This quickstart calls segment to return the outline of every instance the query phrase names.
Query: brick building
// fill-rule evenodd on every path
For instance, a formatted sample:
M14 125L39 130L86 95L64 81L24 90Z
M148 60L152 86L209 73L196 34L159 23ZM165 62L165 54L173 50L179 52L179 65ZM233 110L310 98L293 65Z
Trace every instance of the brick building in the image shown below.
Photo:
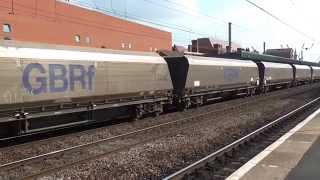
M155 51L159 49L171 49L172 41L171 33L114 17L95 11L71 4L64 0L0 0L0 22L2 25L2 29L0 33L0 38L3 39L23 41L80 46L86 46L112 49L144 51Z

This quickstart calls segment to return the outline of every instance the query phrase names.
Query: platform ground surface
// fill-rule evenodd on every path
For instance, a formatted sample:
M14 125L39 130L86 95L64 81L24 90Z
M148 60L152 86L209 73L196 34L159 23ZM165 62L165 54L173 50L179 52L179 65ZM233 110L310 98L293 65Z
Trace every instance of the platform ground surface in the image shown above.
M299 180L306 179L311 180L315 179L320 180L320 109L319 109L285 135L278 140L252 159L229 177L228 180L234 180L238 179L245 180L279 180L284 179L291 180Z

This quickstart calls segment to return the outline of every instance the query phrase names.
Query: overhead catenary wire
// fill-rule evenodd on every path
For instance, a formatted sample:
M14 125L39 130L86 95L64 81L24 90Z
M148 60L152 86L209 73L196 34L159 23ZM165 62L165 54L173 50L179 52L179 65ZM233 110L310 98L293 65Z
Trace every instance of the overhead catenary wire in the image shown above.
M98 9L98 7L95 1L93 0L90 1L93 3L94 7Z
M76 17L69 14L63 14L56 11L56 17L48 16L49 19L56 18L62 18L67 21L77 24L87 26L91 26L102 29L106 29L110 30L117 31L124 33L132 34L145 37L156 38L150 36L144 32L131 32L126 29L123 29L123 27L117 27L113 25L106 24L106 23L95 20L89 20L84 17ZM132 20L166 28L182 32L190 34L185 39L185 41L191 41L190 35L194 35L191 37L194 38L197 36L206 37L217 37L214 35L189 28L189 27L173 24L165 23L167 22L162 22L158 20L156 21L127 12L126 16ZM124 16L119 12L115 12L106 8L97 5L94 0L90 0L91 3L87 1L71 0L73 1L66 2L74 5L78 5L84 8L106 14L112 14L118 16ZM25 12L31 15L34 15L34 10L28 6L26 6L23 4L19 4L19 2L16 2L17 7L21 9ZM42 9L38 9L39 13L37 16L46 16L46 12L42 12L41 13ZM158 36L157 39L163 39L163 37Z
M46 15L46 12L39 9L37 10L41 12L36 15L46 18L48 18L48 21L51 21L52 18L59 18L72 23L85 26L89 26L101 29L116 31L122 33L130 34L145 37L156 39L164 39L164 37L162 36L157 37L149 35L147 32L132 32L124 28L112 25L106 25L100 22L96 21L90 21L81 17L76 17L69 15L56 12L55 11L56 17L54 17ZM25 13L23 14L27 14L34 15L34 10L30 9L30 7L29 6L25 6L21 4L15 2L16 8L20 8L19 11ZM0 6L0 9L6 9L9 7L4 6Z
M156 22L150 19L132 14L127 11L126 14L122 14L116 11L112 8L112 10L111 11L105 8L99 8L101 7L95 8L91 7L90 4L86 3L82 1L76 0L72 0L73 4L83 6L81 7L92 9L105 14L111 14L121 18L127 18L138 21L158 26L180 31L184 32L189 33L200 36L211 36L210 34L202 32L200 32L197 30L192 29L189 27L179 25L175 24L171 24L163 22L162 22L158 20Z
M147 23L153 25L167 28L195 35L196 36L204 36L215 37L206 33L202 33L198 31L185 26L168 24L169 23L160 22L159 20L155 21L154 20L128 13L126 6L125 16L120 12L116 11L108 12L110 13L120 15L135 21L140 22ZM182 13L188 15L200 17L205 17L209 19L213 22L217 22L220 24L224 24L223 20L220 19L205 13L201 11L197 11L191 7L187 6L184 4L170 0L163 0L168 3L172 3L179 6L184 8L176 8L176 6L168 6L168 4L164 4L159 1L156 2L152 0L142 0L144 1L154 5L154 6L164 8L169 11L173 11L176 13ZM320 43L320 41L315 38L283 20L274 14L250 0L246 0L246 1L265 13L282 24L291 29L297 33L317 44ZM241 26L235 23L232 24L239 30L239 28L242 29L251 30L249 28ZM96 6L95 5L96 9L102 9ZM191 40L190 35L189 34L189 38L185 38Z
M62 14L58 12L56 12L57 17L62 18L67 21L76 24L88 26L91 26L102 29L107 29L115 31L123 32L124 33L154 38L153 36L141 34L142 32L137 33L128 31L122 27L118 27L113 25L108 25L108 27L102 22L90 20L86 19L82 17L77 17L66 14ZM155 22L144 18L142 17L127 13L128 17L139 22L142 22L171 29L188 33L199 36L207 36L210 34L200 33L182 26L165 23L159 21ZM99 12L106 14L110 14L121 15L114 12L108 11L108 10L104 8L100 8L96 9L92 8L89 3L85 3L81 2L80 6L84 8L88 8L92 10L96 10ZM33 15L34 10L30 9L30 7L22 4L16 3L17 8L20 8L23 12L28 14ZM53 18L50 16L46 16L45 12L40 12L39 16L45 16L49 18ZM73 2L79 2L81 1L73 0ZM159 37L159 39L163 39L163 37ZM40 8L39 11L43 11ZM10 8L8 7L2 7L5 8Z
M201 15L207 18L218 21L224 25L228 23L229 23L229 22L220 18L215 17L208 14L204 13L200 11L198 12L194 12L197 13L199 15ZM172 3L185 8L189 10L187 11L191 11L193 12L195 11L191 8L183 4L175 2L171 0L163 0L169 3ZM248 28L233 22L232 22L234 27L235 25L238 28L242 29L249 30Z
M105 8L103 8L93 9L106 14L111 14L121 18L130 19L135 21L139 23L143 22L151 25L156 25L154 26L169 28L169 29L178 31L190 34L197 36L206 37L216 37L216 33L214 36L211 34L199 31L199 30L192 29L189 27L173 24L171 24L159 21L160 20L154 21L150 19L132 14L127 11L125 12L127 13L123 14L119 12L114 10L112 6L112 10L111 11ZM72 1L80 4L80 6L83 6L83 2L75 0ZM92 9L92 7L91 6L87 4L88 8ZM188 41L191 41L191 39L187 37Z
M165 5L157 2L155 2L151 0L142 0L149 3L157 7L161 7L167 9L165 10L170 10L176 13L179 13L185 15L187 14L193 16L202 17L207 16L205 17L211 19L212 22L216 22L220 24L221 27L222 25L224 29L229 22L220 20L217 18L207 15L200 15L203 13L198 13L193 11L180 9L168 6ZM212 34L199 32L198 31L193 29L192 32L194 34L203 36L208 37L215 37L217 36L216 33ZM234 24L235 25L243 29L248 29L238 25ZM179 5L179 3L173 2L172 3ZM191 9L189 7L185 6L184 7ZM172 1L168 1L166 2L170 2ZM226 40L225 42L227 42Z
M151 0L142 0L144 1L154 5L160 7L164 8L168 10L172 10L174 12L179 12L185 14L187 14L193 16L203 17L204 16L196 12L192 11L191 10L190 12L190 8L184 5L182 5L183 6L189 9L189 10L187 10L176 8L162 4ZM212 21L218 23L222 25L226 25L224 24L226 23L220 20L215 18L211 18ZM174 3L181 6L181 5L181 4L175 2L167 1L168 2ZM206 17L208 17L207 15Z
M139 23L140 22L146 23L160 27L163 27L183 32L192 34L197 36L208 37L217 37L217 33L212 34L210 33L202 32L199 30L185 26L183 26L175 24L171 24L162 22L159 20L155 21L150 19L132 14L128 12L127 7L125 14L120 13L122 12L117 11L114 9L112 4L113 0L111 0L111 10L109 10L105 8L93 8L103 13L115 15L121 18L129 19L134 20ZM201 13L197 13L193 11L187 10L178 9L173 7L169 7L163 4L149 0L142 0L153 5L157 7L165 8L167 10L174 11L175 13L179 13L188 14L192 16L196 16L200 17L207 16L207 18L211 18L212 21L217 22L222 26L225 26L228 22L220 20L217 18L207 15L201 15ZM71 0L77 4L84 4L83 1L75 0ZM249 29L238 25L233 23L236 26L243 29ZM91 5L86 4L87 7L92 9ZM171 2L179 5L180 3Z
M320 41L311 36L295 27L292 25L283 20L274 14L270 12L261 6L255 3L250 0L244 0L249 3L258 9L274 19L282 24L286 26L297 33L301 35L314 42L320 43Z
M169 6L166 5L161 3L150 0L142 0L144 1L154 5L157 7L161 7L166 9L167 10L171 10L172 12L179 13L183 15L189 15L193 17L205 17L211 21L212 22L217 23L221 26L219 26L220 29L224 29L228 23L213 17L201 15L201 13L197 13L193 11L187 10L176 8ZM213 37L213 35L208 35L211 37ZM178 4L180 3L175 3Z
M142 0L157 7L161 7L167 9L165 10L170 10L176 13L179 13L185 15L190 15L194 17L196 16L199 17L204 17L208 19L212 22L217 22L220 26L221 27L222 25L222 29L225 29L226 25L230 22L225 21L215 17L209 15L200 11L199 12L194 10L187 6L170 0L163 0L169 3L172 3L176 5L184 7L185 8L174 8L175 6L174 7L165 5L166 4L159 3L158 1L156 2L152 0ZM234 27L239 31L244 31L248 32L253 30L250 28L239 25L236 23L232 22L233 26ZM214 37L216 40L217 36L217 33L212 34L206 33L204 33L209 35L203 35L203 33L196 33L196 34L207 37ZM218 39L224 39L222 35L218 36ZM227 40L222 40L225 42L227 42Z

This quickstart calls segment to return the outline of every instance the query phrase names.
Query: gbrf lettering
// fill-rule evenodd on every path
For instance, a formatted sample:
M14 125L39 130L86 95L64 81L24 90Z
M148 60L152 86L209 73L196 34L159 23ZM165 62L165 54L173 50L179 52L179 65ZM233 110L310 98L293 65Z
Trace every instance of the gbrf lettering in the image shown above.
M44 93L58 93L70 91L76 91L76 86L78 83L82 90L89 90L89 91L93 90L94 79L95 75L95 69L93 65L91 65L88 67L82 65L76 64L65 65L59 64L49 64L47 70L42 64L38 63L31 63L24 68L22 80L23 84L23 88L30 94L38 95ZM36 76L32 76L32 74L37 74Z

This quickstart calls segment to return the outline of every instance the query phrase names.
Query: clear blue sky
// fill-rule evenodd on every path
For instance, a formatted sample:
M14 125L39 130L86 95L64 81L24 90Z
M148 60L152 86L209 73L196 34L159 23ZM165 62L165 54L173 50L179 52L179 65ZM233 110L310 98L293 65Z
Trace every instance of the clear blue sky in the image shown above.
M154 0L71 0L73 2L108 11L110 14L153 26L169 31L173 33L173 40L175 44L187 45L192 39L207 36L218 38L222 40L227 40L227 23L230 22L234 23L233 30L233 40L244 47L253 47L261 51L263 41L267 41L267 46L271 48L276 48L289 46L300 50L304 43L306 47L310 47L313 43L315 44L312 49L305 52L306 58L312 61L320 61L320 48L319 44L320 36L320 24L317 23L320 16L317 8L320 7L320 3L316 0L308 0L308 2L301 0L270 0L266 1L262 0L251 0L276 15L281 19L312 37L314 40L302 35L273 19L244 0L160 0L162 1ZM161 27L155 24L161 24Z

